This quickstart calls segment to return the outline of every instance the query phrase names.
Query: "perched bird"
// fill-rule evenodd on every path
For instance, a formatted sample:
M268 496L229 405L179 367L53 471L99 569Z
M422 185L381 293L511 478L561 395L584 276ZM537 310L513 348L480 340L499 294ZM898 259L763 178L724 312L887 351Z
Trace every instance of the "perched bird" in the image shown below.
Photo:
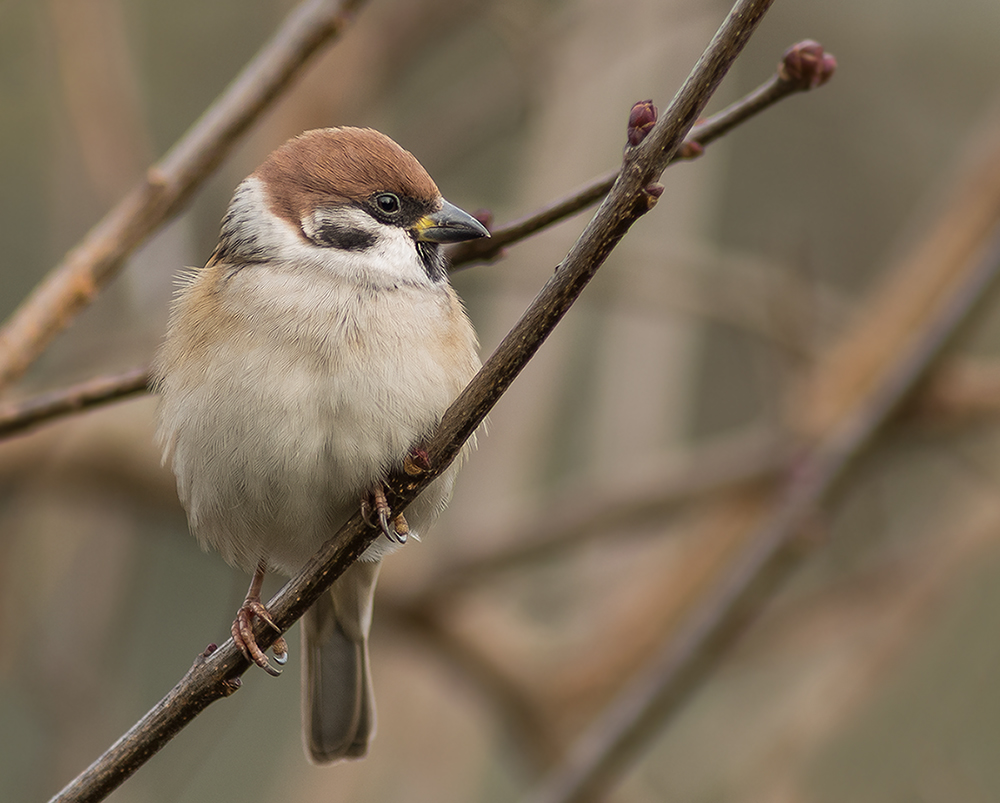
M413 155L373 129L333 128L306 132L282 146L238 186L223 221L218 246L206 266L187 275L177 295L154 371L160 397L158 439L173 470L192 531L204 546L218 550L226 560L254 575L231 631L247 658L277 675L252 635L254 617L272 623L259 594L267 570L292 575L360 507L378 515L384 534L336 582L303 619L303 703L305 748L316 763L365 755L375 724L367 643L380 558L431 523L450 498L458 462L436 479L402 516L393 517L385 504L383 478L418 451L451 403L480 367L475 332L449 282L442 244L489 236L481 222L443 199L436 185ZM273 647L275 659L284 664L286 647L282 638Z

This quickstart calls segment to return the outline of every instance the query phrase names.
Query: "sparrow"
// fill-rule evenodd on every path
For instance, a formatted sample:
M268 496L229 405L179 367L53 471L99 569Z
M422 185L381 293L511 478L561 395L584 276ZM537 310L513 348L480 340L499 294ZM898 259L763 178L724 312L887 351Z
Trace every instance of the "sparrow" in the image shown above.
M266 571L292 575L361 507L385 532L333 585L303 618L303 730L307 755L318 764L365 755L376 725L368 651L373 596L381 559L432 523L450 498L459 460L443 473L398 517L385 504L383 479L416 455L451 403L480 367L476 334L449 280L443 244L490 236L480 221L443 199L435 183L413 155L376 130L344 127L309 131L285 143L238 186L222 222L219 243L206 266L182 277L153 371L159 397L157 439L172 469L191 530L203 545L254 576L232 627L233 638L249 659L274 675L279 673L253 639L252 625L257 617L277 629L259 596ZM288 657L283 637L271 648L279 665Z

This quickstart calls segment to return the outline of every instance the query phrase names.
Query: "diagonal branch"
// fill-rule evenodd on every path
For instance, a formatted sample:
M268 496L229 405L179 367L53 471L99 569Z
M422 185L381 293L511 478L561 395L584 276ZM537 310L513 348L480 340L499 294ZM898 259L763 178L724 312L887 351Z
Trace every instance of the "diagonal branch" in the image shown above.
M252 125L296 79L320 49L340 35L364 0L305 0L291 14L268 43L217 100L133 190L90 231L40 283L0 329L0 391L21 376L49 344L120 270L128 256L161 224L177 213Z
M633 223L654 205L660 188L655 183L693 123L774 0L739 0L664 114L643 142L626 150L621 176L575 245L506 338L451 407L426 446L430 469L417 477L400 474L390 479L390 504L400 511L446 468L516 376L521 371ZM83 773L55 797L55 801L95 801L110 793L212 702L233 692L248 664L231 639L217 649L207 650L172 691ZM292 625L380 533L355 514L268 604L272 617L283 631ZM276 636L258 624L254 634L263 649L271 645Z

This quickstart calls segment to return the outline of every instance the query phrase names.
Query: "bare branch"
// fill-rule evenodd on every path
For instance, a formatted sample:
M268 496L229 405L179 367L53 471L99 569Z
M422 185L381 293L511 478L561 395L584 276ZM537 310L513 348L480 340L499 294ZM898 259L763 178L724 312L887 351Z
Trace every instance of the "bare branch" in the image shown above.
M711 117L698 122L670 159L670 163L699 157L708 145L741 124L790 95L815 88L829 81L836 67L836 60L810 39L789 47L774 75L752 92ZM453 245L449 251L453 271L497 258L505 248L577 213L597 202L608 193L618 177L618 170L594 179L562 199L557 200L530 215L492 230L490 238Z
M443 417L442 423L425 446L430 468L416 477L401 472L388 481L390 505L399 512L448 466L509 385L522 370L633 223L655 204L659 177L706 103L774 0L739 0L664 114L643 142L626 150L622 175L573 248L505 339ZM94 801L111 792L206 706L232 691L249 665L231 639L193 666L185 678L156 706L53 800L60 801ZM366 523L358 512L321 549L266 605L282 632L292 625L355 559L379 536L379 531ZM254 636L264 650L277 638L259 623Z
M21 433L35 426L72 413L144 393L148 390L149 372L145 367L131 369L123 373L91 379L65 388L41 394L23 401L0 406L0 439Z
M162 160L148 171L144 181L136 187L85 236L30 294L0 330L0 390L21 376L51 341L64 328L95 298L100 289L118 273L127 257L166 220L175 215L257 119L287 90L317 52L341 33L364 0L305 0L286 20L266 46Z
M819 363L814 379L790 408L805 413L799 427L806 443L815 444L778 494L769 494L770 504L763 515L752 515L736 540L742 547L716 575L719 579L701 599L681 630L673 633L647 671L612 703L528 799L533 803L563 803L588 799L607 787L635 757L651 730L661 727L705 679L798 562L791 545L803 526L835 489L856 458L867 449L911 393L920 384L956 331L970 318L1000 274L1000 231L995 214L1000 193L1000 159L995 126L990 126L954 189L945 195L940 218L871 295L864 314Z
M394 599L383 596L379 599L380 618L391 627L395 625L400 635L416 639L422 649L459 670L479 689L505 727L510 741L516 745L517 752L532 773L540 772L543 764L548 764L555 758L557 747L546 728L542 713L518 683L506 674L476 645L452 632L436 611L416 608L407 604L400 604Z

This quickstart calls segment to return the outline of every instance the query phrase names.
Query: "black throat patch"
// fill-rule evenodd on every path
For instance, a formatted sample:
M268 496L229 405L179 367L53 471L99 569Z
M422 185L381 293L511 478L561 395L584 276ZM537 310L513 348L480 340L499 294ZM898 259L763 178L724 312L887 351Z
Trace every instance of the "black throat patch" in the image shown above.
M440 246L434 243L416 241L416 247L425 271L432 282L437 283L444 281L447 277L447 260Z

